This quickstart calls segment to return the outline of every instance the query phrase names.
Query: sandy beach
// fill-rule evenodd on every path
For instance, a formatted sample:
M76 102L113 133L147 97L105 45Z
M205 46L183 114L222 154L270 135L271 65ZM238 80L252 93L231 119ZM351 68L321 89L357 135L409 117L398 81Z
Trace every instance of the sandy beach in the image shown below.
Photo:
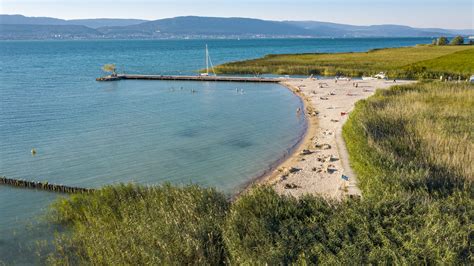
M337 82L333 79L292 79L281 83L303 99L305 107L304 113L308 119L308 131L297 149L277 168L260 180L264 183L271 184L278 193L298 197L306 194L319 195L335 199L341 199L347 196L360 196L361 193L357 186L357 177L350 167L349 158L342 135L342 127L353 109L356 102L374 94L376 89L382 89L399 84L406 84L413 81L404 81L368 80L338 80Z

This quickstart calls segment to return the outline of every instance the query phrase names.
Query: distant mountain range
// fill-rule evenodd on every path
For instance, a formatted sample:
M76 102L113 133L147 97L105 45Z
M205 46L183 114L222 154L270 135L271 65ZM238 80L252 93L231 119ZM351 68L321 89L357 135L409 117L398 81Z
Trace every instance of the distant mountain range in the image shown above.
M182 38L272 38L295 37L345 38L360 37L430 37L464 35L474 35L474 30L455 30L431 28L427 29L396 25L382 25L360 26L314 21L272 21L244 18L232 18L198 17L194 16L170 18L150 21L135 19L87 19L67 20L45 17L27 17L20 15L0 15L0 39L91 39L159 39Z
M106 18L88 19L84 19L66 20L54 18L46 17L26 17L22 15L0 15L0 24L17 24L24 25L22 24L39 25L77 25L84 26L96 29L97 28L109 26L127 26L135 24L139 24L147 21L148 20L132 19L110 19Z
M359 26L350 25L325 22L311 21L285 21L286 23L301 27L316 32L323 35L343 37L439 37L440 35L447 36L464 35L466 36L474 34L474 29L457 30L434 28L416 28L400 25L381 25Z

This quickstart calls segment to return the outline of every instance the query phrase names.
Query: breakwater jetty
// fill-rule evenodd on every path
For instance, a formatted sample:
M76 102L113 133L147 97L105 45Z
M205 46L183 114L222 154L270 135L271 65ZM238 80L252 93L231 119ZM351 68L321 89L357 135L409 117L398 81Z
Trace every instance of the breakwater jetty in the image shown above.
M90 193L94 191L94 189L75 187L67 186L63 185L51 184L47 182L37 182L17 179L13 179L4 177L0 177L0 185L4 185L13 187L30 189L34 189L54 192L71 194L84 193Z
M278 83L288 79L284 78L274 78L252 77L244 77L222 76L185 76L163 75L149 75L127 74L120 74L118 75L111 75L97 78L96 81L106 81L131 80L153 80L176 81L195 81L218 82L246 82L269 83Z

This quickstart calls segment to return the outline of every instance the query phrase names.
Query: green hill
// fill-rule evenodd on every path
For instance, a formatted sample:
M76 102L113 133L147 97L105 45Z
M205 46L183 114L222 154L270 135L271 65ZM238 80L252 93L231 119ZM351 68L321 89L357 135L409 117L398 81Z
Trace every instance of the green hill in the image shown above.
M137 19L107 19L103 18L93 19L81 19L67 20L45 17L27 17L20 15L0 15L0 39L54 39L54 33L47 34L43 31L36 35L18 36L14 34L4 35L2 25L46 25L50 26L67 25L80 25L99 30L95 35L83 34L79 28L75 34L71 33L69 38L108 39L153 39L193 37L198 38L214 38L219 37L234 38L238 36L243 38L298 37L323 37L340 38L363 37L367 38L374 37L434 37L445 36L450 37L458 35L471 35L472 30L430 29L416 28L400 25L380 25L360 26L314 21L277 21L232 17L228 18L191 16L170 18L148 21ZM58 31L53 26L50 31ZM21 33L22 28L17 28ZM13 27L9 31L17 29Z

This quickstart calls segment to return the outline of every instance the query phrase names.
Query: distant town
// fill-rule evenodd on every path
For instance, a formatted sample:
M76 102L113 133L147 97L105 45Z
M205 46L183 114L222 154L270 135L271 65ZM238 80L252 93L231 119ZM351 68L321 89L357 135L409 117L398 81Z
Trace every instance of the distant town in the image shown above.
M360 26L314 21L273 21L244 18L224 18L187 16L149 21L136 19L88 19L66 20L44 17L27 17L20 15L0 15L0 40L56 39L202 39L277 38L361 38L384 37L436 37L445 36L450 37L461 35L466 37L474 35L474 31L470 29L460 30L433 28L416 28L399 25L380 25Z

